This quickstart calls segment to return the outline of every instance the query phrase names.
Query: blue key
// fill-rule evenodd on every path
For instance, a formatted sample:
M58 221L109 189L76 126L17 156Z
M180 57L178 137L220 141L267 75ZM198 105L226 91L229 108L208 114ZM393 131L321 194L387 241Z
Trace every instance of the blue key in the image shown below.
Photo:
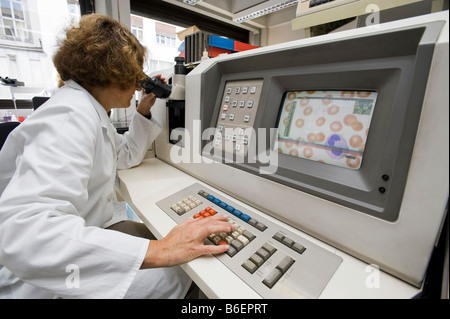
M242 214L242 212L238 210L235 210L231 213L237 217L240 217Z
M217 198L216 198L213 200L213 204L214 203L218 205L221 203L221 200Z
M230 206L228 206L224 209L231 213L233 213L234 209L235 211L234 207Z
M240 216L240 220L241 219L246 222L248 223L248 222L251 218L251 217L245 214L243 214Z
M209 201L212 201L216 198L212 195L208 195L207 198Z
M223 202L222 201L219 205L220 207L225 209L228 205L227 203Z

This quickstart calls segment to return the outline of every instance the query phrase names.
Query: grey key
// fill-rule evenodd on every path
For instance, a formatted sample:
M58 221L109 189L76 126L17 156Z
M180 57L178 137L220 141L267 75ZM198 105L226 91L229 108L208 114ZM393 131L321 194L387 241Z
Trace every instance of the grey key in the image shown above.
M277 250L275 247L267 243L266 243L261 247L264 249L269 252L270 255L274 254Z
M230 246L228 251L226 253L231 257L232 257L237 254L238 251L231 246Z
M256 226L258 222L256 219L251 218L248 222L248 224L250 224L252 226L256 227Z
M294 244L295 243L294 240L291 239L287 237L285 237L282 241L283 244L289 247L292 247Z
M220 241L222 240L219 236L215 236L212 240L215 245L219 245Z
M201 196L206 198L209 194L208 194L202 190L201 189L198 193L200 196L201 194Z
M290 257L291 256L287 256L282 259L282 260L277 266L276 268L280 270L283 274L290 268L295 261L295 260Z
M264 262L264 261L259 255L255 253L256 254L253 254L250 258L251 261L258 267L260 267Z
M244 245L238 240L234 240L229 244L233 247L238 251L240 251L243 247L244 249Z
M259 222L258 222L255 227L259 230L262 231L266 230L267 228L267 226Z
M245 231L241 234L248 239L250 241L254 240L256 237L255 235L250 232L246 230L247 231Z
M274 269L263 281L263 282L267 287L272 288L281 277L282 275L281 271L278 269Z
M270 255L268 251L262 248L258 249L256 253L265 261L270 257Z
M281 233L279 232L277 232L273 237L274 239L280 242L282 241L285 236Z
M294 243L294 245L292 247L293 250L301 254L307 249L302 245L298 243Z
M246 270L252 274L259 268L250 260L246 260L242 265Z

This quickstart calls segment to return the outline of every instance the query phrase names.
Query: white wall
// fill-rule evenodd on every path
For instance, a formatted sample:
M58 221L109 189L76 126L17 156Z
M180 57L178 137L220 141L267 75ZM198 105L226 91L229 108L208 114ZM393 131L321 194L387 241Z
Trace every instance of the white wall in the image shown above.
M302 39L306 37L305 30L292 31L291 24L291 20L296 19L296 6L293 6L271 14L266 17L267 33L266 45L272 45L292 41Z

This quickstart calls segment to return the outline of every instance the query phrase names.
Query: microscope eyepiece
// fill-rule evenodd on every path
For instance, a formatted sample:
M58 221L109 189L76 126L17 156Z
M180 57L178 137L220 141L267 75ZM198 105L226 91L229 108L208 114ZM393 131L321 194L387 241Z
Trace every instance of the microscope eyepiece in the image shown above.
M153 77L151 78L147 76L148 77L144 80L139 82L146 94L153 93L156 97L159 98L165 99L169 97L172 91L172 90L171 86L165 83L160 79L157 77Z

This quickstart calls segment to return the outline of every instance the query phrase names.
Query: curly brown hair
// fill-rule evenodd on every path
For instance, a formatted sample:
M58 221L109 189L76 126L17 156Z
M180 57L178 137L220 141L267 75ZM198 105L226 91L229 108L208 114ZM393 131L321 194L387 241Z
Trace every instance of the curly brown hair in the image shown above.
M54 64L62 80L66 81L70 79L75 81L84 87L102 87L113 86L125 89L135 85L136 81L145 79L143 68L145 57L147 52L137 39L128 29L112 18L96 14L82 16L78 26L69 28L66 32L66 37L59 42L59 48L53 59Z

